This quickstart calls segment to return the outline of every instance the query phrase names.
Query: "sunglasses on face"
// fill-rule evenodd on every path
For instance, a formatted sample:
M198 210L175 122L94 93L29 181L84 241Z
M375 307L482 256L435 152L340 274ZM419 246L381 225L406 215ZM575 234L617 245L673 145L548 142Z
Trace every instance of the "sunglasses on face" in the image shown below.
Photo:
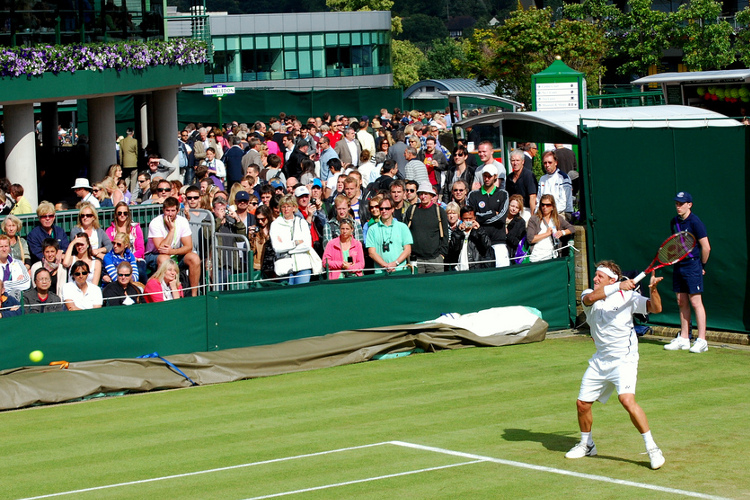
M393 208L394 207L386 206L380 206L380 210L383 211L392 210Z
M46 219L51 219L55 217L54 213L53 215L43 215L39 218Z
M129 277L133 274L131 273L117 273L118 277Z
M72 275L75 277L86 276L90 273L88 272L74 272L76 273L72 273Z
M92 214L81 214L81 218L92 218L95 216Z
M549 203L541 203L540 205L543 207L550 207L553 205Z
M256 217L256 221L259 222L264 222L268 219L264 218Z
M186 199L189 200L197 200L201 198L198 196L187 196Z
M416 189L407 189L406 192L412 193L416 192Z
M171 192L172 189L170 188L157 188L157 192Z
M119 211L115 214L118 216L126 216L130 213L126 211Z
M252 202L249 202L249 205L256 206L258 205L258 202L256 201Z
M370 210L375 210L375 209L379 210L381 208L378 206L370 206L370 208L369 206Z

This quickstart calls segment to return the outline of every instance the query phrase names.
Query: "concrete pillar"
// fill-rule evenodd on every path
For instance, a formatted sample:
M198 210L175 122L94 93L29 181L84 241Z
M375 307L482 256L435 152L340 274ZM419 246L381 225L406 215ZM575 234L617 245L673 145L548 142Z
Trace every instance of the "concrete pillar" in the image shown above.
M33 104L5 105L3 109L4 113L6 175L11 182L21 184L24 188L24 196L35 209L38 204L38 195L34 114Z
M141 146L145 149L148 144L155 141L155 137L154 112L154 98L152 92L146 95L147 124L148 130L148 134L144 136L144 138Z
M109 166L116 162L116 141L117 137L116 130L114 96L88 99L89 134L90 154L89 177L91 183L99 182L106 176Z
M177 161L177 143L178 125L177 114L176 89L153 91L153 100L154 104L152 113L154 118L154 126L155 138L158 144L158 151L162 158L174 163Z
M42 136L42 143L44 147L49 150L54 147L59 146L58 125L59 125L58 110L58 104L55 102L43 102L41 106Z
M147 99L145 95L138 95L136 98L136 137L139 141L139 147L144 150L148 142L148 137L150 130L149 124L148 109L149 109Z

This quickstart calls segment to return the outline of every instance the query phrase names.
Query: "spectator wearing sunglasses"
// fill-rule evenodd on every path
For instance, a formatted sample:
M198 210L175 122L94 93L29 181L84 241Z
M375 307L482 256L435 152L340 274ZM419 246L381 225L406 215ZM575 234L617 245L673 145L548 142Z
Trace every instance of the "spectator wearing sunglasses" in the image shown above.
M78 220L76 226L72 228L70 235L71 241L75 239L78 234L85 233L88 237L93 256L97 258L102 259L112 248L112 243L109 237L103 229L101 229L96 209L87 202L82 202L79 209Z
M465 206L466 202L466 198L472 185L477 182L476 167L472 166L468 163L469 155L468 151L462 146L457 146L454 150L451 159L451 163L445 177L445 188L443 194L443 201L447 203L454 200L461 207ZM460 181L463 185L455 186ZM481 182L481 175L478 180Z
M145 273L145 242L140 224L132 220L132 215L128 205L124 202L120 202L115 205L114 219L111 226L105 231L110 241L114 241L115 235L120 232L128 234L130 243L130 249L138 262L143 261L143 270Z
M69 243L69 239L67 233L59 226L55 225L56 210L53 204L47 201L42 201L39 205L36 212L39 219L39 224L31 230L27 236L27 241L33 262L43 261L44 257L44 248L43 244L45 239L51 238L57 241L59 250L56 259L56 264L62 262L63 249L68 247Z
M130 305L139 303L143 303L142 291L134 284L135 280L134 275L136 268L126 261L121 261L116 268L116 278L113 283L106 287L103 292L104 306L113 306Z
M93 254L88 236L85 232L79 232L76 236L70 243L63 259L63 266L71 270L74 263L81 261L86 262L89 272L87 275L88 282L94 285L98 285L101 275L101 261L96 258ZM68 281L70 282L74 281L74 277L69 272Z
M103 276L103 281L113 282L117 281L119 264L123 262L128 262L132 268L132 275L133 281L139 281L140 275L136 258L130 248L130 239L128 234L123 232L118 232L114 237L112 250L105 255L103 260L106 276Z
M88 264L84 260L80 260L73 263L70 270L70 274L74 281L66 283L63 287L63 300L66 306L69 311L84 310L97 308L101 308L103 303L103 296L100 288L90 283L87 279L90 273Z
M163 179L158 181L150 199L143 202L142 205L149 204L163 204L166 199L171 196L172 191L173 187L170 181L169 181Z

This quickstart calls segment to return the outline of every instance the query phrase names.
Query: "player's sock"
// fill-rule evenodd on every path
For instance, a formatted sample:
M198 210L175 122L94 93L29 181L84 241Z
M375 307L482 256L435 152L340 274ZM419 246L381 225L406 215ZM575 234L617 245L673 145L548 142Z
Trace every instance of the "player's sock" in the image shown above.
M651 434L650 430L645 433L641 433L644 440L645 444L647 450L656 446L655 442Z
M593 445L593 440L591 436L591 432L581 432L581 443L584 443L588 445Z

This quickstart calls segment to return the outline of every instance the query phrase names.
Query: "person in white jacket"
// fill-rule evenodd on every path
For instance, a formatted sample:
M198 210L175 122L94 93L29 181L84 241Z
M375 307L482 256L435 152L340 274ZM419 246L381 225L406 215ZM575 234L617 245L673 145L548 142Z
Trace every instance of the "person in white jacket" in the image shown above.
M294 195L285 195L279 202L281 216L274 220L270 228L271 243L276 254L276 260L274 266L277 276L289 276L289 285L309 283L312 272L312 262L310 256L312 245L310 228L306 220L300 217L295 217L294 213L298 207Z
M554 197L557 210L559 214L565 214L566 219L570 220L570 216L573 211L572 184L570 178L561 170L558 167L557 157L555 151L548 151L544 153L542 160L543 166L547 173L540 178L538 188L537 199L540 200L543 194L550 194ZM539 202L537 201L537 209Z
M0 236L0 280L3 281L6 292L17 300L19 300L22 293L30 287L31 280L26 267L23 262L12 258L11 253L10 237L2 233Z

